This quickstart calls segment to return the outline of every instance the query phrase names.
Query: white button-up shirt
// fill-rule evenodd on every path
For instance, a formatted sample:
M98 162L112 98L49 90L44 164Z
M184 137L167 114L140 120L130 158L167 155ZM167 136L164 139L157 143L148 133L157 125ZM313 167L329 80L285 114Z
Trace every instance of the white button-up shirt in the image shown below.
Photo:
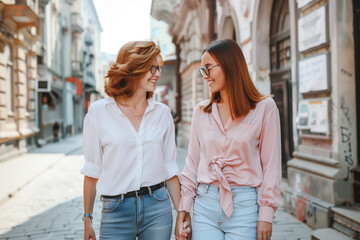
M148 105L143 116L138 132L135 129L128 118L123 114L112 97L104 99L98 100L91 105L87 114L84 119L83 140L85 163L80 173L93 178L98 178L97 187L97 192L104 195L116 195L139 189L144 186L149 186L154 185L169 179L179 173L179 169L176 160L176 149L173 118L168 107L161 103L148 100Z

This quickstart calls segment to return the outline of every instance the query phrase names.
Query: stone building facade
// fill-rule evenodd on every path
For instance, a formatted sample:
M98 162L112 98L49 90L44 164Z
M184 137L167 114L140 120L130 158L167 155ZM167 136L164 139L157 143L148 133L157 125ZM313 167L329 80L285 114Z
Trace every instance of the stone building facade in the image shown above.
M102 73L100 43L100 34L102 29L92 0L10 0L8 1L0 1L0 161L8 160L12 157L26 152L31 148L39 146L82 131L82 121L92 95L99 96L98 89L101 83L96 83L103 80Z
M17 4L12 3L15 1L0 1L0 161L7 159L13 156L21 154L27 151L27 146L34 146L34 137L39 131L38 127L35 122L36 117L34 96L35 82L37 75L37 55L40 50L38 38L41 36L41 27L39 17L38 1L16 1Z
M331 227L350 236L359 234L360 177L358 152L360 144L359 137L360 94L359 61L359 1L337 0L191 0L186 1L152 0L158 4L158 12L152 14L170 25L170 33L177 48L178 64L179 105L181 109L181 121L178 141L183 147L187 147L189 139L192 110L198 102L209 97L207 86L198 73L202 50L214 39L229 38L236 40L243 50L253 82L263 94L272 94L279 109L282 129L282 168L283 178L281 189L285 209L315 229ZM173 18L167 18L171 14Z

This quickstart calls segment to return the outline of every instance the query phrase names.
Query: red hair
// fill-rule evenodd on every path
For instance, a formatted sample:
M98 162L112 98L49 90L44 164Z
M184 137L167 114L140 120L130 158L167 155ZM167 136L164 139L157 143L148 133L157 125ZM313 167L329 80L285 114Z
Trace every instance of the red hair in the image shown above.
M138 86L139 80L142 76L148 72L152 64L153 58L159 58L159 64L162 65L162 58L160 54L160 48L152 41L134 41L125 44L120 50L117 56L116 62L110 62L110 68L105 78L109 78L105 83L104 89L106 94L111 97L118 97L128 98L134 95L136 91ZM153 92L147 92L146 97L147 99L153 97Z

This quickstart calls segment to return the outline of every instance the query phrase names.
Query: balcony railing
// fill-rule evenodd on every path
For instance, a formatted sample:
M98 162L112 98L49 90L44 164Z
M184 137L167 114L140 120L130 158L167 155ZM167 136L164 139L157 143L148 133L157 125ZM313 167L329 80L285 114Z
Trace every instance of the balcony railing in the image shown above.
M35 0L16 0L15 3L17 5L24 5L30 7L33 12L38 13L38 11L37 7L35 3Z
M15 4L5 5L3 10L3 14L2 18L5 19L11 19L17 24L17 28L26 28L36 26L38 19L38 8L33 0L15 0Z
M81 15L80 17L79 13L72 13L71 17L72 31L72 32L79 33L83 32L82 22Z
M88 47L89 46L93 45L94 41L93 33L91 31L87 31L85 35L85 43Z
M88 85L94 87L96 86L96 82L93 72L88 70L87 72L86 70L86 77L84 82Z
M82 62L80 61L72 61L72 76L81 78L83 74L82 71Z

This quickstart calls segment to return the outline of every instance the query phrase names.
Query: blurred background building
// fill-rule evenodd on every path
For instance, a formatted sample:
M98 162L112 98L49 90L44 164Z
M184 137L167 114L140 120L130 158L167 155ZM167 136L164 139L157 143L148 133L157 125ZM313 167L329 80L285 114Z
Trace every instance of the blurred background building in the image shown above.
M7 1L0 1L0 93L0 161L25 152L30 148L51 142L82 131L82 121L90 102L100 97L103 84L100 43L100 34L102 29L92 0L11 0Z
M358 152L360 144L360 95L360 37L360 2L356 0L193 0L152 0L151 16L168 24L170 35L175 46L177 59L174 77L176 81L175 105L180 117L178 143L181 147L187 147L189 140L191 119L194 106L200 101L209 97L207 84L201 78L198 72L202 50L215 39L230 38L236 40L243 50L254 83L263 94L273 94L280 113L282 132L282 166L283 178L281 189L285 209L315 229L332 228L349 236L359 236L360 222L360 177Z
M175 104L177 97L176 92L176 55L175 44L173 44L172 39L168 32L169 26L166 22L157 20L153 17L150 17L150 37L161 49L161 53L163 57L163 71L161 77L157 83L157 88L154 95L155 100L159 101L167 105L176 113L176 104Z

